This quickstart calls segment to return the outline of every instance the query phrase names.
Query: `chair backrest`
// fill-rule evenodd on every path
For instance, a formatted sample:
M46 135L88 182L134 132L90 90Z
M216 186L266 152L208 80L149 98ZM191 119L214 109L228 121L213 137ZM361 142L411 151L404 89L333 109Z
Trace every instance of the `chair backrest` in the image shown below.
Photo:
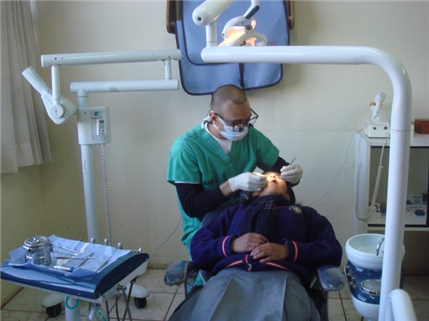
M205 95L213 93L218 87L227 84L232 84L244 89L248 90L273 86L280 82L283 76L282 64L264 63L251 63L241 64L237 63L217 64L207 64L201 58L201 51L206 45L206 36L205 29L194 24L192 20L192 11L204 1L167 1L167 31L176 35L177 46L182 52L182 58L179 63L181 81L183 89L190 95ZM261 1L260 9L254 16L258 23L254 30L267 36L269 46L284 46L289 44L289 32L293 18L289 18L288 10L290 2L284 1ZM217 31L219 40L224 25L231 19L244 14L248 8L250 1L235 1L217 20Z

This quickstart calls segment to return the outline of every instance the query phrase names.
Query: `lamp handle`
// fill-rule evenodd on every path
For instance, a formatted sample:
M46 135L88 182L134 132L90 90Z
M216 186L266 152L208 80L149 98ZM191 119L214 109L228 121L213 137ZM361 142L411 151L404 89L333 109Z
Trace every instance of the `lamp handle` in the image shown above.
M294 0L289 0L287 1L286 2L287 7L288 19L289 28L291 31L294 27L295 23L295 15L294 4Z
M166 28L168 33L171 34L175 34L175 23L177 16L177 11L179 8L179 0L167 0L166 9Z

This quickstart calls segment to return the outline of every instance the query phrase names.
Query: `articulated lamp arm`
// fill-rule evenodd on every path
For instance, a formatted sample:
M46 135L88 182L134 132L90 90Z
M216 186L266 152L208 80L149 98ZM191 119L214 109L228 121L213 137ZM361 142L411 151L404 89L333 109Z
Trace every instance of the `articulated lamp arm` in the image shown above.
M77 108L71 101L60 95L60 82L59 67L62 65L81 65L104 64L127 63L157 61L164 61L165 81L154 84L151 82L146 90L168 90L177 89L178 85L171 81L171 59L180 60L181 56L180 50L149 50L145 51L113 52L78 53L76 54L55 54L42 56L42 67L51 67L52 91L32 67L25 69L22 73L29 83L40 93L48 115L55 124L62 124L71 117L76 114ZM119 84L130 91L141 91L142 84L138 83L132 83L130 88L130 82L124 82Z
M22 74L26 79L34 88L40 94L45 107L47 113L50 118L55 124L59 125L65 122L71 117L76 114L77 109L75 105L68 99L57 94L55 98L52 92L47 85L38 74L32 67L29 67L23 71Z

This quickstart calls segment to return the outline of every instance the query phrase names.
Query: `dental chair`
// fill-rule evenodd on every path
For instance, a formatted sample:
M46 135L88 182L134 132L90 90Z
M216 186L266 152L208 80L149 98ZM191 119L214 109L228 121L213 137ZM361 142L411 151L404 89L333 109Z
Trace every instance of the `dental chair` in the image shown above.
M344 277L338 266L327 265L319 268L315 272L314 279L311 288L307 291L315 304L320 316L320 321L329 321L328 305L329 292L342 290L344 286ZM187 297L202 286L195 285L195 281L198 275L199 274L205 283L211 276L208 271L200 270L190 261L183 260L181 261L175 261L170 264L167 269L164 278L164 284L171 286L184 285L185 295Z
M321 321L329 321L328 306L329 292L338 291L343 290L345 282L343 273L341 271L339 266L327 265L318 268L315 272L308 292L314 303L319 313ZM193 262L185 260L172 262L168 267L164 276L164 283L169 286L174 286L183 285L186 298L201 287L200 285L194 285L199 274L205 285L211 276L211 272L198 269ZM218 215L218 213L223 210L219 209L208 213L203 219L202 226L206 225ZM240 196L243 201L244 193L243 192Z

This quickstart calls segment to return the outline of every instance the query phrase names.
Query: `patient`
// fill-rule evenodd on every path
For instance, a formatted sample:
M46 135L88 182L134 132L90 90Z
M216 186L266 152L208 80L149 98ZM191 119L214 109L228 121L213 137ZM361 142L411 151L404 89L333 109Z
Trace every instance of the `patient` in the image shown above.
M318 312L306 291L309 287L310 277L314 270L323 265L340 265L342 253L342 249L328 220L309 207L290 204L286 184L277 173L268 173L268 184L261 192L253 194L253 200L245 204L241 204L228 208L214 220L199 230L192 239L191 248L192 261L201 269L210 271L212 276L204 287L193 293L176 311L170 320L228 320L232 317L236 320L319 320Z

